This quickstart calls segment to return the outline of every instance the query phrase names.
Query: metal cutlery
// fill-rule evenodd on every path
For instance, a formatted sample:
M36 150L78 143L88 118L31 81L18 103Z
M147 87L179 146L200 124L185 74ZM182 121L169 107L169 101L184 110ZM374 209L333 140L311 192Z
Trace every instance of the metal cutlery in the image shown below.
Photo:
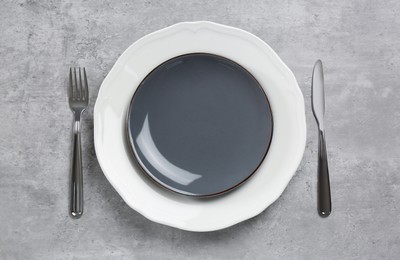
M74 116L73 127L73 155L72 159L70 201L70 213L73 218L80 218L83 213L83 185L82 162L81 140L80 133L80 124L81 116L88 104L89 95L88 90L88 86L85 68L70 68L68 97L70 109L72 110Z
M312 103L313 113L316 119L318 125L319 131L318 164L318 211L321 217L325 217L329 216L331 212L331 198L330 187L329 174L325 135L324 123L325 105L324 80L322 63L321 60L317 60L314 66L312 80Z

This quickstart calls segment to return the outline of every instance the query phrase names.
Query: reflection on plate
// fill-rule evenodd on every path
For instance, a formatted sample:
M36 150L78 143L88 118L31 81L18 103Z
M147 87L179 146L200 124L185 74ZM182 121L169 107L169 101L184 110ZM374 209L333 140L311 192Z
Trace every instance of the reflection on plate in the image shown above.
M216 195L231 190L249 178L256 170L266 155L272 135L272 117L268 101L262 88L253 76L237 63L219 56L201 53L176 57L160 65L147 76L135 92L128 114L127 126L129 138L134 154L143 170L158 183L167 188L178 193L199 197Z

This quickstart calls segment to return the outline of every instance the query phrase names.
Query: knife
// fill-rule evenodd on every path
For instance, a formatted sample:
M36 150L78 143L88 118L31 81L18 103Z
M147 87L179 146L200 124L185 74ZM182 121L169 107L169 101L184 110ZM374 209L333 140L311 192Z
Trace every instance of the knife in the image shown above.
M318 126L319 131L318 162L318 212L321 217L326 217L330 215L331 211L331 199L330 186L328 165L324 125L325 103L324 82L323 69L321 60L317 60L314 66L312 80L312 105L313 113L316 119Z

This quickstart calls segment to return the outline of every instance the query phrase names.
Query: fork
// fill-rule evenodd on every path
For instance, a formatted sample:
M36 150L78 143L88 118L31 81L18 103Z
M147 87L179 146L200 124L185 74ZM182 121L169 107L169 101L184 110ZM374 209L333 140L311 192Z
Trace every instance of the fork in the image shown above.
M81 68L70 68L69 79L69 86L68 97L70 109L72 110L74 116L73 127L73 149L71 182L70 199L70 213L73 218L80 218L83 213L83 185L82 162L81 140L80 133L80 119L88 104L89 95L88 90L88 86L85 68Z

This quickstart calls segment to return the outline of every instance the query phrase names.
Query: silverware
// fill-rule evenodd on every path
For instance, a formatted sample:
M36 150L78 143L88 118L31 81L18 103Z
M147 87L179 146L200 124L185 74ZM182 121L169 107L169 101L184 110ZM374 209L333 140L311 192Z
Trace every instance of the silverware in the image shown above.
M81 141L80 132L80 122L81 116L88 104L89 95L88 90L88 86L85 68L70 68L69 81L70 84L68 93L69 105L74 115L73 128L73 150L71 182L70 205L70 213L73 218L80 218L83 213L83 186L82 163Z
M314 66L313 72L312 83L312 104L313 112L317 122L319 130L318 164L318 209L320 216L325 217L329 216L331 212L331 199L330 186L328 164L326 145L325 136L324 125L325 103L324 82L323 69L321 60L317 60Z

